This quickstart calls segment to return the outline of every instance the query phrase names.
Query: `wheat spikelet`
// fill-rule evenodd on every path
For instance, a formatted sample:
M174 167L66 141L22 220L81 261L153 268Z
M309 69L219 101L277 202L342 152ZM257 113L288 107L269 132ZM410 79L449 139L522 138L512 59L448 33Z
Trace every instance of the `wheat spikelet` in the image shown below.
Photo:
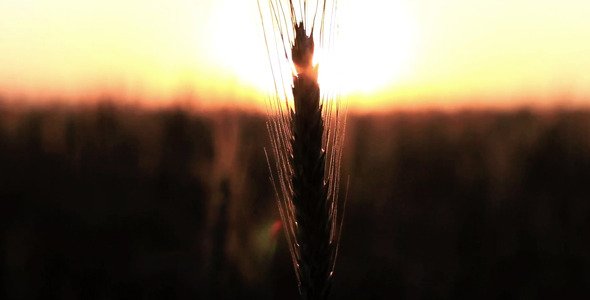
M270 0L266 3L271 16L265 19L260 0L259 5L273 76L275 90L268 101L269 119L267 126L271 139L274 164L268 163L271 170L271 181L274 185L297 278L302 299L326 299L329 294L341 231L343 216L338 210L338 199L340 164L346 119L337 93L320 91L318 80L318 65L313 65L315 46L314 38L320 38L320 46L326 46L326 30L333 27L336 8L335 2L319 1L310 4L306 1L301 2ZM286 84L285 70L290 70L292 83ZM278 64L273 64L272 58L274 53L278 53ZM265 21L272 24L270 32L266 32ZM319 25L319 34L314 35L315 25Z

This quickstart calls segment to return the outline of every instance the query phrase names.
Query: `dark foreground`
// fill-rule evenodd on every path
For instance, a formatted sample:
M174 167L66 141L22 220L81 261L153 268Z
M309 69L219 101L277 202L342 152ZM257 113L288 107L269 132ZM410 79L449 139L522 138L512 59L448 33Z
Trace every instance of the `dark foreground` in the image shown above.
M0 108L0 299L297 299L296 281L282 231L276 231L278 216L263 149L268 143L263 117L232 112L197 117L180 111L141 112L104 105L95 110L72 111L55 109L20 112ZM539 114L523 111L510 113L468 112L451 114L433 113L405 113L350 118L343 169L350 177L349 199L331 299L487 299L590 298L590 138L590 112L560 112Z

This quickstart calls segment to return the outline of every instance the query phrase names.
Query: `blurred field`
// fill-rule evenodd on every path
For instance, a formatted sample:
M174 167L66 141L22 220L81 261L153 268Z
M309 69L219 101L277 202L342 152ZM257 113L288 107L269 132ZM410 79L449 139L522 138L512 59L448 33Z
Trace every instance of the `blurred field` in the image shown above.
M279 219L263 149L268 143L264 116L231 111L200 115L177 110L145 111L104 104L92 109L53 108L22 110L0 107L0 299L297 299L296 282L282 232L274 236L273 225ZM590 142L590 111L522 112L434 112L349 116L342 175L351 177L342 244L336 270L332 299L496 299L585 298L590 294Z

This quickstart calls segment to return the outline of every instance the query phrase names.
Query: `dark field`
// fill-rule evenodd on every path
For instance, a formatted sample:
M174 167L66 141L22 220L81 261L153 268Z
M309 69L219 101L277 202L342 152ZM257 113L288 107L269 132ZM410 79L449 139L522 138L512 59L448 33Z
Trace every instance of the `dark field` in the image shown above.
M273 225L279 219L263 149L269 144L263 116L234 112L194 115L175 110L148 112L103 105L95 109L45 109L22 111L0 108L0 299L297 299L297 286L283 233L273 234ZM590 297L590 161L590 112L568 111L537 113L521 111L513 112L403 113L349 117L343 163L343 183L350 176L345 224L331 299L569 299Z

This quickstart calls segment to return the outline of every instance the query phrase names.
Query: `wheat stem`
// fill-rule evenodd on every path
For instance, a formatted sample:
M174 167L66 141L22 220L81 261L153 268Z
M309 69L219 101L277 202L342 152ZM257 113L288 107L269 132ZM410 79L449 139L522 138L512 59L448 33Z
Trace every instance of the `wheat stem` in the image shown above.
M268 105L270 118L267 126L271 139L274 167L268 160L271 171L271 180L275 189L280 214L283 221L289 247L298 281L301 299L326 300L330 290L342 225L342 209L338 209L339 174L344 132L345 114L340 113L341 107L334 97L337 93L321 93L318 81L318 66L312 65L315 48L314 33L316 18L319 12L320 46L325 37L324 30L332 31L334 17L325 25L326 11L335 12L334 4L328 9L325 1L309 5L303 0L296 8L292 0L288 1L288 18L281 0L267 0L272 32L264 32L273 75L275 92L270 98ZM294 67L291 84L288 89L284 84L283 70ZM274 53L279 61L278 67L273 65L271 57ZM265 24L259 0L259 7L264 28ZM312 16L306 16L316 6ZM280 53L285 53L284 59Z
M293 136L291 142L293 150L291 164L293 171L291 178L293 189L292 201L295 208L295 219L297 223L296 237L299 256L297 262L300 281L300 293L304 299L326 299L330 287L332 258L334 254L334 246L331 242L332 224L331 203L327 201L328 191L328 185L324 183L326 158L322 145L322 139L324 132L324 121L321 114L322 110L320 103L320 90L317 78L317 68L312 67L313 47L313 38L305 35L304 24L296 24L295 41L292 50L292 57L299 74L294 77L293 83L294 111L291 121L291 125Z

